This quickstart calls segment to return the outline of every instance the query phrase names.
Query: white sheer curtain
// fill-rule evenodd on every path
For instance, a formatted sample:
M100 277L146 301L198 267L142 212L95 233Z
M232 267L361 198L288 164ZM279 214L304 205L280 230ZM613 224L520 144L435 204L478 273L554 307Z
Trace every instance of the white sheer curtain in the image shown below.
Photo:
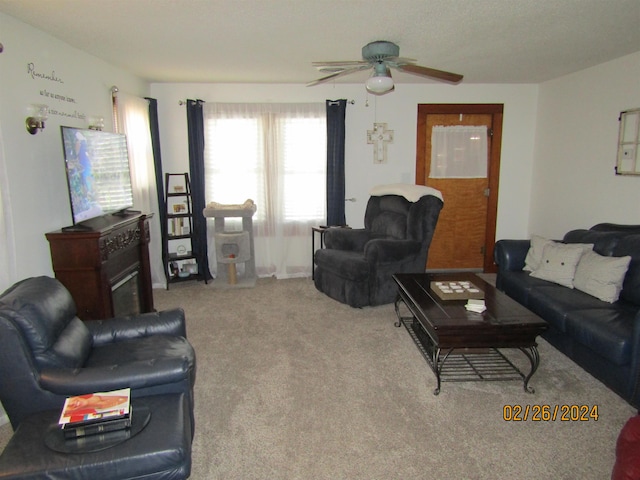
M154 288L165 288L166 282L162 261L162 243L159 212L153 155L151 142L148 107L148 101L144 99L118 92L118 129L127 136L134 202L134 207L144 213L154 213L149 223L150 227L150 242L149 247L152 283Z
M0 266L0 292L4 291L16 281L15 242L12 227L12 217L9 198L6 167L4 157L4 150L3 143L2 130L0 127ZM0 407L0 425L8 424L8 418L1 404Z
M233 104L207 103L204 107L205 145L205 175L206 203L213 201L225 204L240 204L249 199L255 200L257 211L253 218L256 271L259 276L275 276L279 278L311 276L311 227L325 222L326 214L326 108L324 103L302 104ZM208 220L210 271L216 272L213 219ZM240 229L240 221L225 223L227 229Z
M432 131L432 152L430 178L487 178L487 126L433 126Z
M5 163L2 131L0 128L0 266L0 293L10 286L17 280L16 275L17 271L15 257L15 245L13 229L12 212L9 195L6 167Z

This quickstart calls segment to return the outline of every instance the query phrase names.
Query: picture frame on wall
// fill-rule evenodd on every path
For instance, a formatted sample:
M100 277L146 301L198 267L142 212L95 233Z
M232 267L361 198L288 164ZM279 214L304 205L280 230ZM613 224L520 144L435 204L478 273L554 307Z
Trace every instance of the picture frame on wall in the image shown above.
M616 175L640 175L640 108L622 111L619 117L619 130L617 154L616 171Z

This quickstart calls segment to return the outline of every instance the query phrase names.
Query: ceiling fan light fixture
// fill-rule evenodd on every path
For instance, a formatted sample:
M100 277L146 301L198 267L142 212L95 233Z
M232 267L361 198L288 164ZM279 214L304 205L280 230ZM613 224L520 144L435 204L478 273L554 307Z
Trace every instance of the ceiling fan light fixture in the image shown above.
M388 68L383 64L380 63L375 65L375 70L371 77L368 78L365 85L368 92L378 95L380 95L388 92L394 89L394 83Z
M392 90L394 86L393 79L389 76L371 76L366 82L366 88L370 93L375 94L383 94L388 92Z

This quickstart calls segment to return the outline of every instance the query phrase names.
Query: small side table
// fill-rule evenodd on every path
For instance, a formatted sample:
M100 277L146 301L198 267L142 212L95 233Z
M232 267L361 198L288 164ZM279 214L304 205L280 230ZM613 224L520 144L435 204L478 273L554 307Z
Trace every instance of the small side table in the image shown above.
M312 254L311 258L312 268L312 281L316 277L314 276L315 268L314 258L315 250L315 237L317 233L320 235L320 249L324 248L324 233L330 228L340 228L351 229L351 227L347 225L340 225L330 226L320 225L322 226L311 227L312 233Z
M311 257L312 269L312 280L314 279L315 269L314 257L315 251L315 242L316 234L319 234L320 242L320 249L322 249L324 244L324 232L330 227L324 226L315 226L311 227L312 233L312 253Z

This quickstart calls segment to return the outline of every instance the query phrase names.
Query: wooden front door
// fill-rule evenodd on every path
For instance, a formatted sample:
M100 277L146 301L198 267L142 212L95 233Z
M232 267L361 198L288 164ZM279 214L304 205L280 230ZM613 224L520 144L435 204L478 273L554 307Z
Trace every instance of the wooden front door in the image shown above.
M416 184L426 185L440 190L444 198L444 204L430 248L426 268L430 270L461 270L495 272L493 253L497 207L503 105L478 104L468 105L448 104L444 105L422 104L418 106L416 176ZM432 128L436 126L487 126L487 178L431 178L431 148Z

